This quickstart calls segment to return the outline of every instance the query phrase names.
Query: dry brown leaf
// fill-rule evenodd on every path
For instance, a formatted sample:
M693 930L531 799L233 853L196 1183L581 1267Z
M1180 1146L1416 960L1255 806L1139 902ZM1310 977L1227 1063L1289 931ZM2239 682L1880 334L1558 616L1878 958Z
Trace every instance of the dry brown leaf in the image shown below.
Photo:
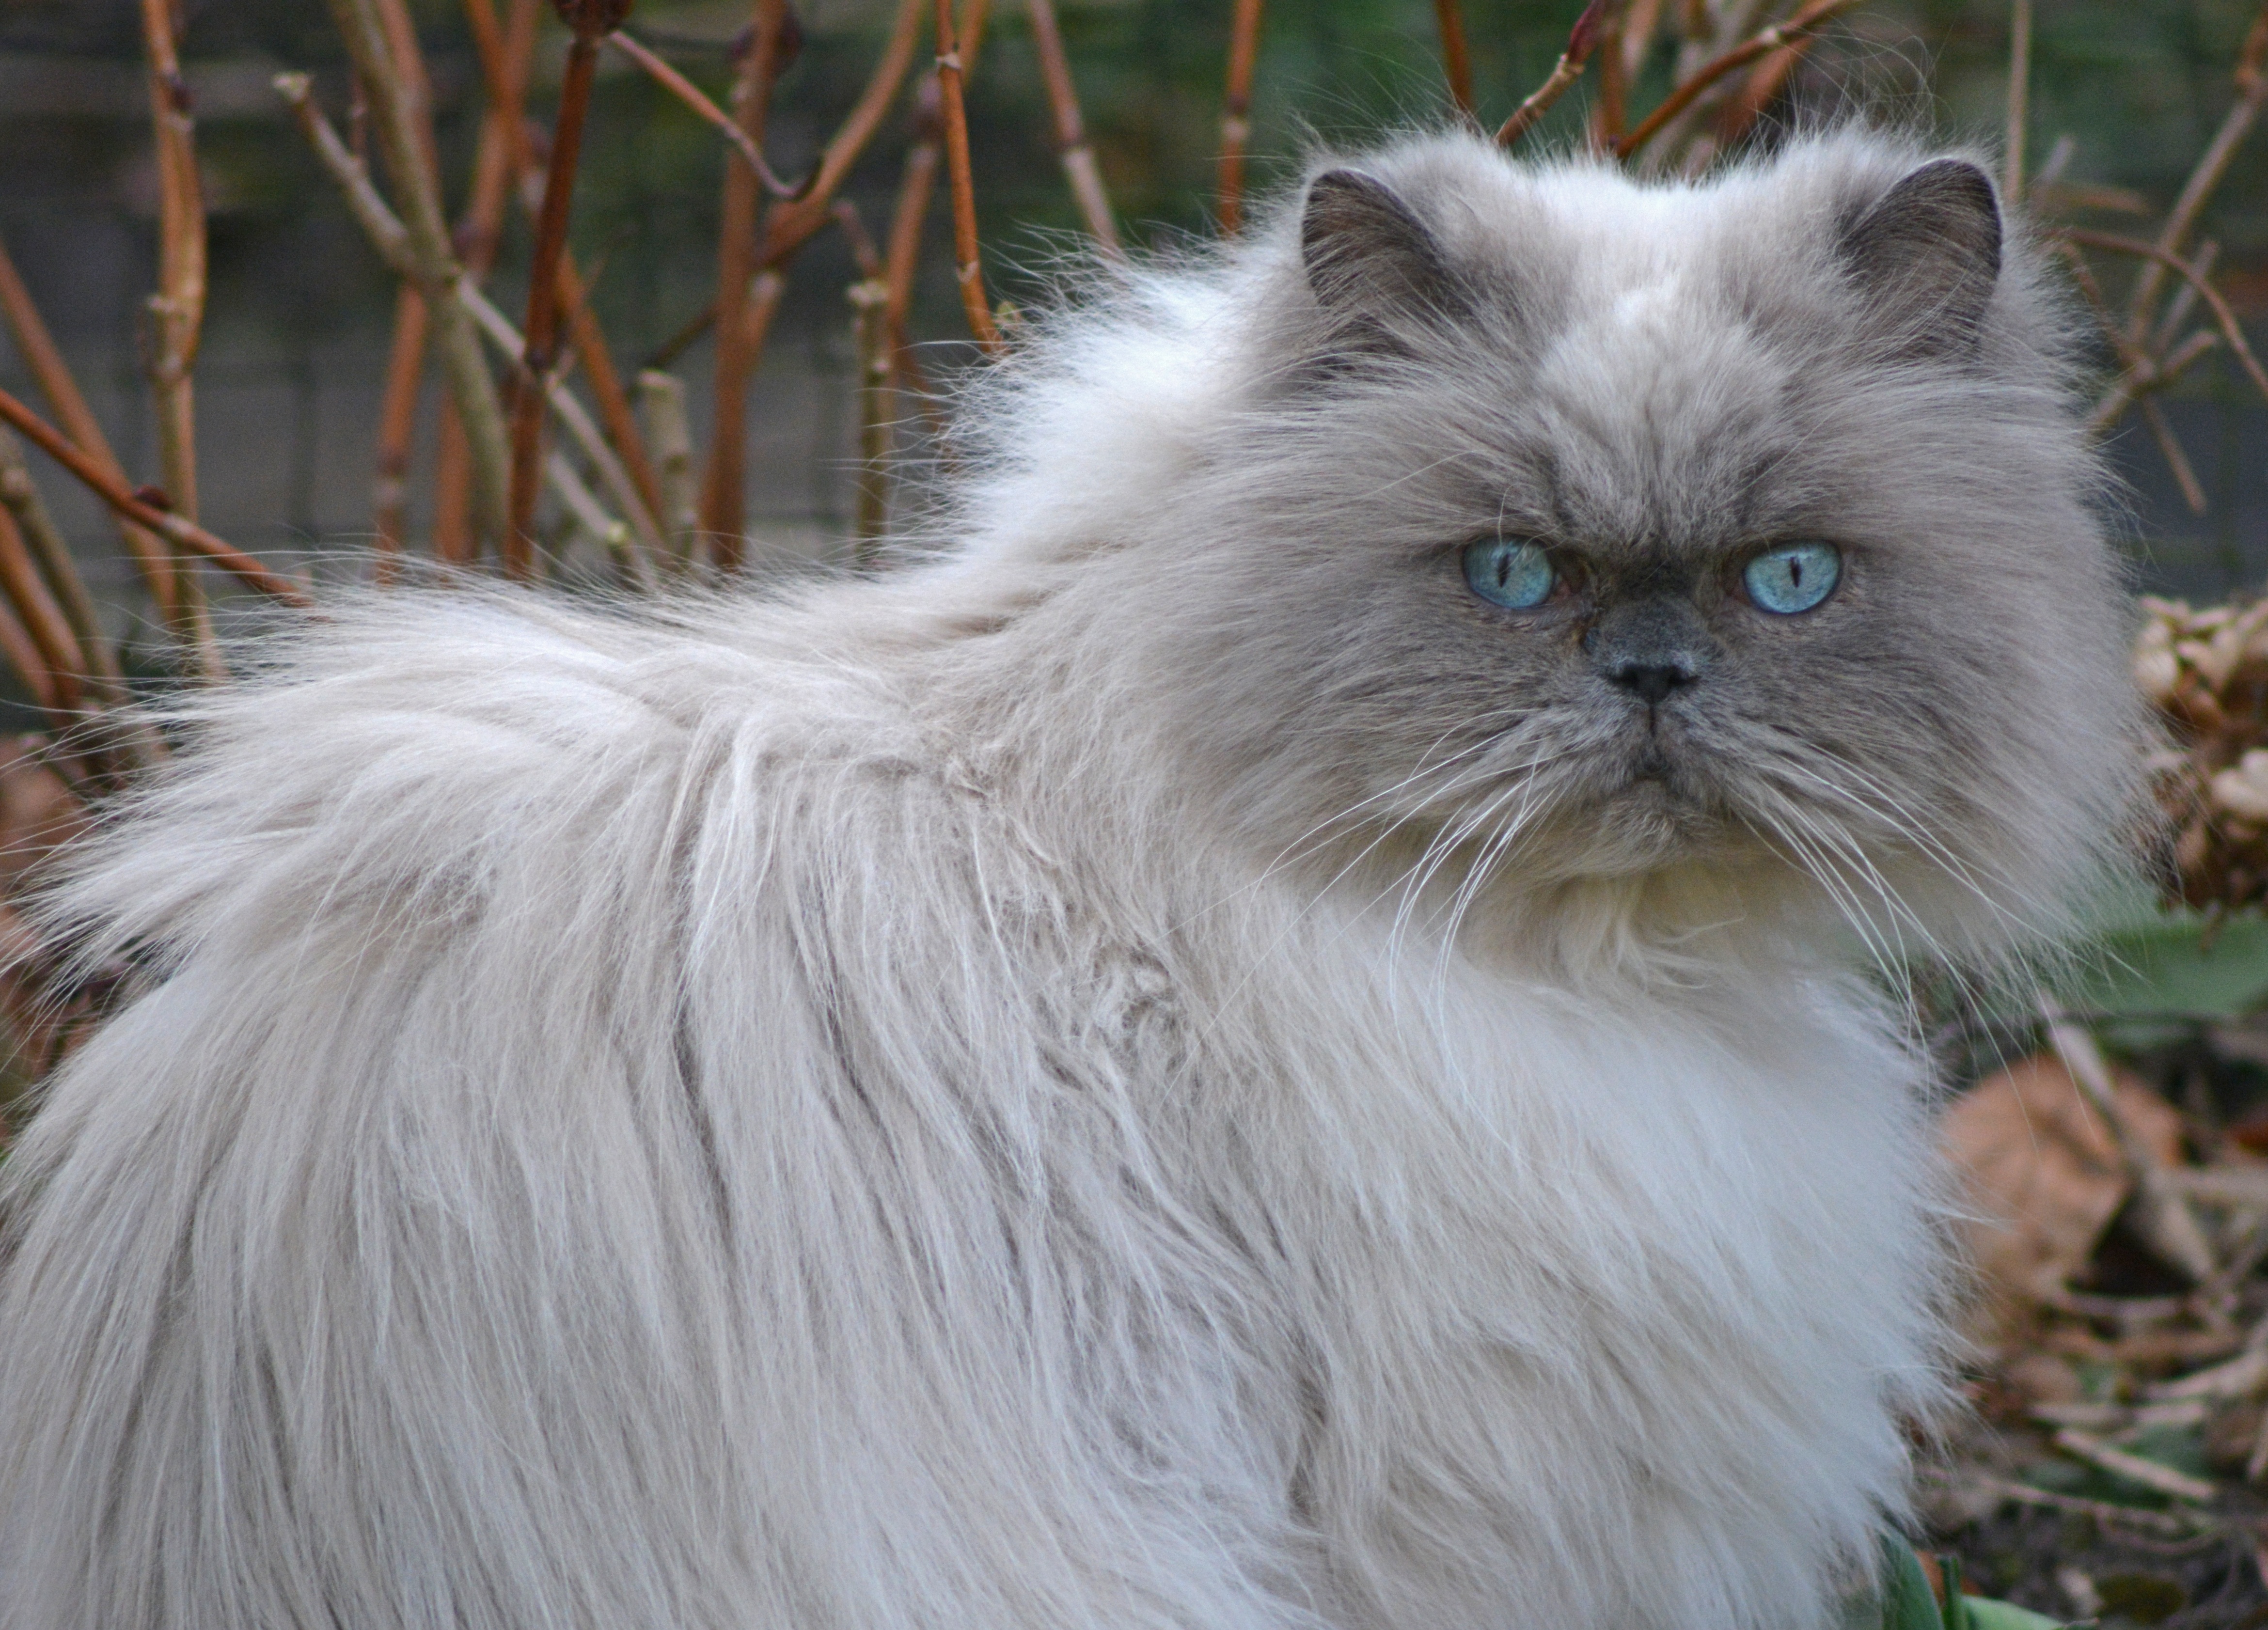
M2047 1296L2083 1269L2102 1234L2127 1197L2129 1185L2114 1140L2066 1068L2051 1054L2020 1061L1979 1083L1948 1107L1940 1125L1942 1147L1962 1176L1976 1219L1965 1230L1970 1252L1990 1288L2029 1302ZM2121 1071L2115 1076L2115 1104L2132 1131L2160 1161L2170 1164L2180 1158L2182 1124L2177 1113L2139 1080Z

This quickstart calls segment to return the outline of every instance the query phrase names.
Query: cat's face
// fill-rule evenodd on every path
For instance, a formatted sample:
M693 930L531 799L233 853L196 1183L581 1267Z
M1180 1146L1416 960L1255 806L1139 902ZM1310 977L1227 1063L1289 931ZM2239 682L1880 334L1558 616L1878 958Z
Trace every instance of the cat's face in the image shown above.
M1434 142L1313 181L1305 202L1295 312L1269 340L1281 360L1203 502L1233 510L1234 543L1183 586L1218 620L1206 672L1219 680L1197 724L1246 776L1248 804L1288 848L1535 881L1644 874L1697 863L1782 874L1922 936L1990 941L2083 870L2127 792L2133 729L2116 572L2088 505L2095 473L2064 399L2055 326L1977 169L1846 138L1709 188L1645 191L1594 171L1524 174L1464 145Z

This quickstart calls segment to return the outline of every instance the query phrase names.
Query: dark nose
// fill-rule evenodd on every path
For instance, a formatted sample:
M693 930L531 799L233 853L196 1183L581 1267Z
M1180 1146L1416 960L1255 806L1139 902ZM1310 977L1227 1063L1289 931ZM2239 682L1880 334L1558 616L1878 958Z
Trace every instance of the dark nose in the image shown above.
M1650 707L1658 706L1675 691L1692 683L1697 677L1692 668L1681 663L1644 662L1625 662L1612 668L1607 674L1611 682L1634 694Z

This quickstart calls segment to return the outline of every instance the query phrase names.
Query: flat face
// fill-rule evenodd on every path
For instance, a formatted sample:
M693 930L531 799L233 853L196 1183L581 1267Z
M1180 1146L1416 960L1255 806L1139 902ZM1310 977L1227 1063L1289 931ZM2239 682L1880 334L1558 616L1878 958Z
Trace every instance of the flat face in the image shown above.
M1974 169L1845 137L1705 187L1644 188L1602 169L1526 173L1476 149L1432 143L1381 160L1309 214L1305 253L1317 316L1285 331L1305 356L1282 364L1221 466L1241 472L1252 511L1219 577L1247 631L1245 696L1284 699L1250 752L1312 765L1311 822L1347 811L1535 879L1637 874L1697 860L1770 857L1830 889L1891 889L1890 869L1929 874L1989 916L2025 889L2021 828L2039 821L2083 847L2085 780L2118 783L2131 710L2119 657L2120 594L2090 503L2095 470L2062 396L2061 331L2028 262L2002 269L1998 206Z

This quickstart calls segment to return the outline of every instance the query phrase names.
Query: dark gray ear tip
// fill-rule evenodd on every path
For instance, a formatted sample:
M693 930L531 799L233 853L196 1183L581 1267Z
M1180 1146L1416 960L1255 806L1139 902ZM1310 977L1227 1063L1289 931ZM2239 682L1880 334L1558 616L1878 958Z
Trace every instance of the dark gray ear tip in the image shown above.
M1310 252L1331 239L1351 232L1421 230L1408 207L1391 188L1375 178L1356 169L1338 168L1323 172L1308 183L1302 218L1302 240Z

